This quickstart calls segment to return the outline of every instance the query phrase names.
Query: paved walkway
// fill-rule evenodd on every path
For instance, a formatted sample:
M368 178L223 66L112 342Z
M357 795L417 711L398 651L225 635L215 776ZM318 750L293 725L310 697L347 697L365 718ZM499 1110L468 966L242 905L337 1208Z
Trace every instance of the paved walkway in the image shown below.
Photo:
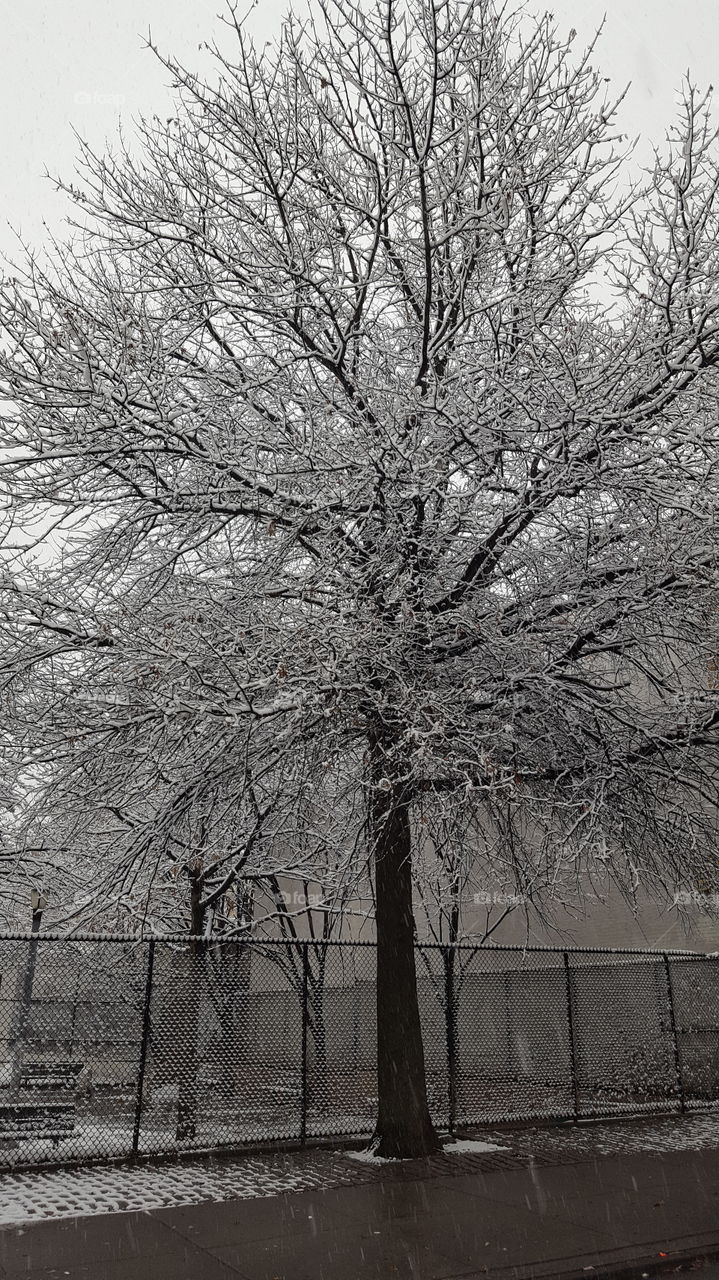
M511 1135L513 1162L487 1156L484 1169L462 1157L382 1167L369 1181L247 1198L22 1224L0 1230L0 1275L8 1280L146 1280L396 1280L468 1280L472 1277L545 1278L630 1275L654 1277L675 1269L682 1258L719 1257L719 1150L636 1150L594 1156L610 1126L604 1125L596 1134L584 1129L570 1163L557 1163L562 1132L548 1131L534 1143L538 1154L518 1159L522 1135ZM672 1121L676 1147L682 1125ZM564 1131L569 1155L573 1137Z

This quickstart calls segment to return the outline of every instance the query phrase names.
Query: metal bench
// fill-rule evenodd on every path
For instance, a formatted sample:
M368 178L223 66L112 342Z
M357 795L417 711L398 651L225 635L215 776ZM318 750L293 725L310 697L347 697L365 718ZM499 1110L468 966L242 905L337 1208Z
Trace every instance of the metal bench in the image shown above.
M60 1140L71 1136L74 1130L75 1116L75 1105L63 1103L55 1104L37 1103L33 1104L17 1103L15 1104L0 1104L0 1140L24 1140L45 1139L52 1140L56 1147Z
M19 1088L24 1089L72 1089L76 1086L78 1078L83 1069L85 1063L73 1062L47 1062L43 1063L30 1062L21 1064L19 1074Z

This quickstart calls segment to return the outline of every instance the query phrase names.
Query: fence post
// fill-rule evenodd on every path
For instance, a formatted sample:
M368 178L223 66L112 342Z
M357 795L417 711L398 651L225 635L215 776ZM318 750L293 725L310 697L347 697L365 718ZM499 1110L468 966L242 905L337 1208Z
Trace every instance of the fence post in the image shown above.
M576 1050L575 1042L571 976L569 954L565 949L563 953L564 960L568 1029L569 1037L571 1081L573 1097L573 1123L577 1125L579 1117L579 1095L577 1075Z
M308 998L309 976L309 963L308 942L303 942L302 947L302 1020L301 1043L301 1105L300 1128L300 1143L305 1144L307 1133L308 1085L308 1031L309 1021Z
M686 1104L676 1022L673 984L670 964L667 952L663 955L666 973L668 998L668 1005L674 1057L676 1080L679 1098L680 1114L686 1114Z
M443 951L445 974L445 999L448 1083L448 1127L450 1135L454 1133L456 1118L456 1020L454 974L455 954L452 947L448 946Z
M154 962L155 940L151 939L148 946L148 955L141 1040L139 1061L135 1116L132 1145L132 1154L136 1155L138 1151L141 1126L145 1072L150 1028L150 1015Z

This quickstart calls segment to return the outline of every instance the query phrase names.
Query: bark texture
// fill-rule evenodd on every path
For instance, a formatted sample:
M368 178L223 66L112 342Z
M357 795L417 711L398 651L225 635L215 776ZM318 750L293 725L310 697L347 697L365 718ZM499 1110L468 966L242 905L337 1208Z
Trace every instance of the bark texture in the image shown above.
M421 1157L436 1151L440 1144L429 1114L415 964L415 934L412 902L411 835L408 806L400 787L394 787L385 792L377 791L373 802L372 815L376 835L375 852L377 962L377 1036L378 1114L375 1134L376 1154L386 1157Z

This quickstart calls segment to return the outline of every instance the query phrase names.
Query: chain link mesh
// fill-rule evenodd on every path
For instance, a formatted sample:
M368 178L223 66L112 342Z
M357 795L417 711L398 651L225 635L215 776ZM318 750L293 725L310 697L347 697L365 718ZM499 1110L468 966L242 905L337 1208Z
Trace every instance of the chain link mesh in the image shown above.
M719 959L708 958L701 962L676 958L670 960L670 976L677 1042L678 1076L682 1084L684 1101L687 1107L695 1107L719 1099Z
M374 1008L375 974L374 948L327 947L320 944L308 947L307 1088L306 1134L311 1137L371 1133L377 1104L376 1063L376 1034Z
M32 1163L70 1154L74 1158L118 1156L131 1150L136 1104L139 1056L142 1037L146 945L126 942L82 942L39 939L29 941L0 941L0 1160L13 1154L20 1163Z
M628 961L619 957L584 956L580 954L571 957L570 974L574 1023L575 1057L579 1112L584 1115L661 1110L677 1100L679 1094L666 963L661 955Z
M456 1012L457 1120L463 1123L566 1115L572 1111L573 1095L566 978L562 953L501 952L497 949L465 952L460 948L455 962L454 1001Z
M0 939L0 1165L32 1165L276 1142L287 1143L372 1133L377 1104L374 946L319 942L74 940L43 937ZM417 978L429 1106L439 1128L545 1117L575 1117L696 1108L719 1101L719 960L686 954L613 953L419 945L417 949Z

